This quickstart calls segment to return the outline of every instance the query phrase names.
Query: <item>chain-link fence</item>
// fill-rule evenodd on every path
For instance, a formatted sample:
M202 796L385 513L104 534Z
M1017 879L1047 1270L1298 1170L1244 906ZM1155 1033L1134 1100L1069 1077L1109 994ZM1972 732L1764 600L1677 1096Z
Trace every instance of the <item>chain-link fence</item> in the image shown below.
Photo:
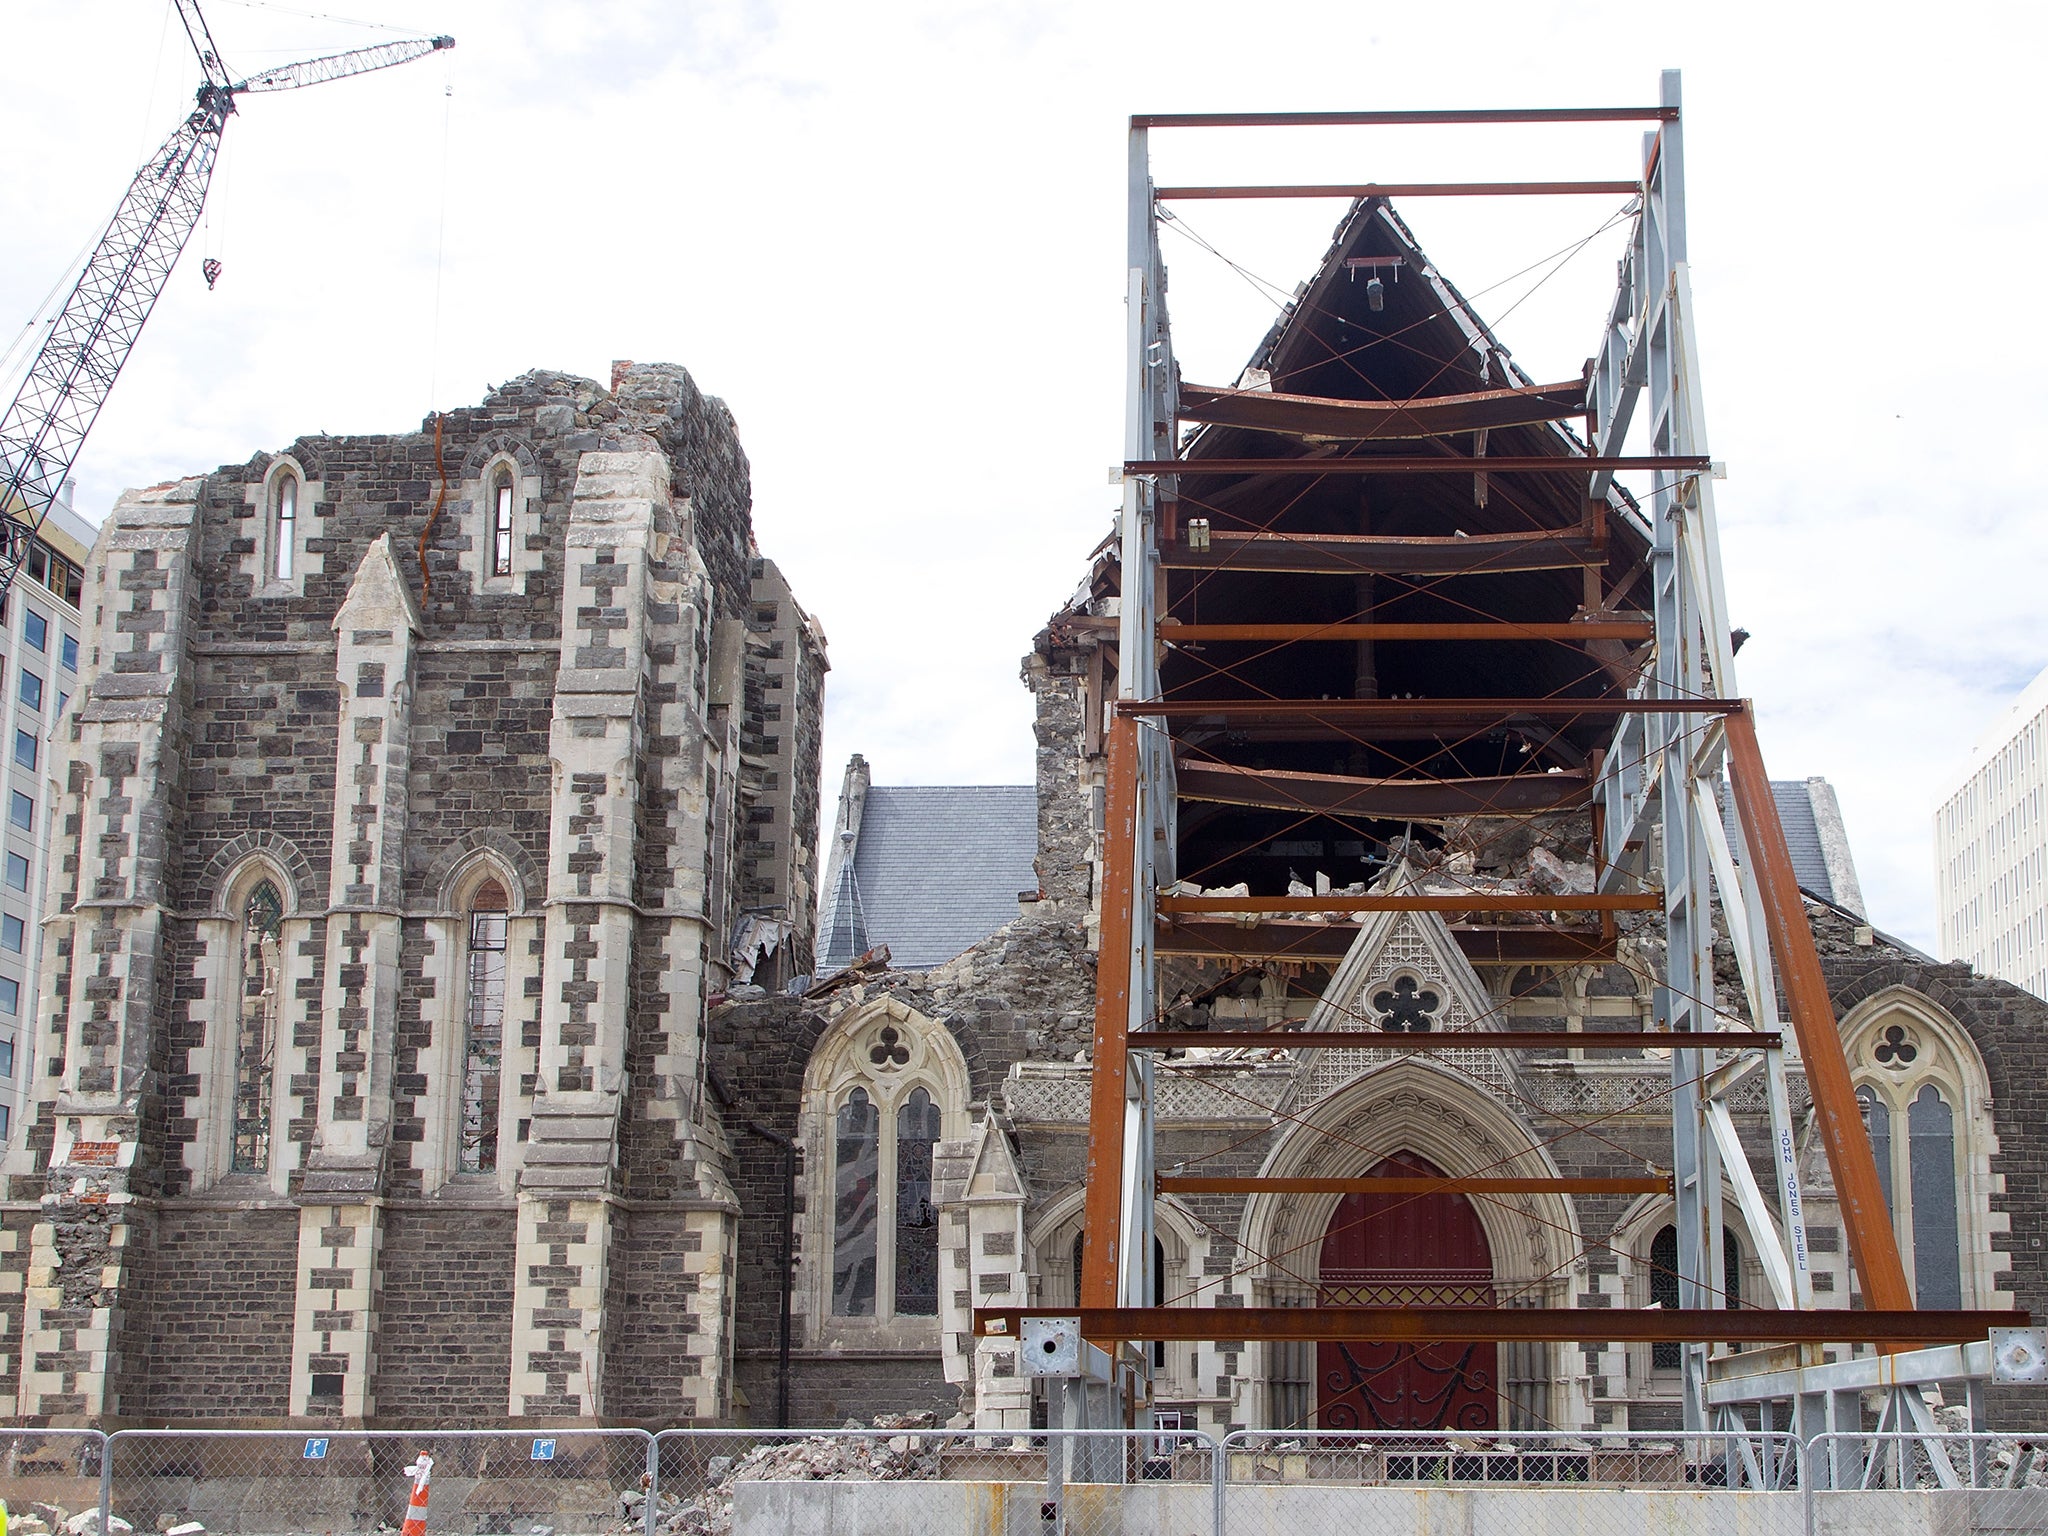
M1812 1438L1807 1447L1814 1485L1812 1530L1829 1536L1880 1529L1968 1533L2048 1532L2048 1441L1990 1434L1851 1433L1829 1433Z
M1125 1533L1213 1533L1218 1513L1217 1453L1209 1436L1187 1431L1099 1431L988 1433L933 1429L849 1428L837 1431L673 1430L656 1436L653 1536L720 1536L749 1532L985 1532L1000 1536L1121 1536Z
M40 1536L66 1532L73 1524L97 1533L104 1515L106 1436L95 1430L0 1429L0 1497L8 1513L10 1536Z
M356 1536L402 1528L420 1457L429 1458L427 1529L462 1536L626 1536L647 1522L652 1436L641 1430L566 1429L545 1431L184 1431L121 1431L106 1440L111 1516L146 1534L197 1524L209 1536L286 1536L291 1533Z

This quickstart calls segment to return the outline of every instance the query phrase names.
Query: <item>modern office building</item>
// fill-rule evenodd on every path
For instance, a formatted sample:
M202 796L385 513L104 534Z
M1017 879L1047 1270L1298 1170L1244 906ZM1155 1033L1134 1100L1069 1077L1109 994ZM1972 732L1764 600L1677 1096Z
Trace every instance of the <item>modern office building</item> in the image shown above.
M32 1053L29 1031L36 1012L40 927L50 829L47 821L59 721L78 687L83 569L96 532L73 512L68 483L30 544L21 572L0 601L0 699L6 700L4 740L0 740L0 806L5 806L4 868L0 868L0 1144L11 1139L23 1119Z
M2042 749L2048 729L2048 670L2044 670L1979 740L1957 784L1941 802L1935 818L1937 903L1941 958L1965 961L1978 970L2048 998L2048 777Z

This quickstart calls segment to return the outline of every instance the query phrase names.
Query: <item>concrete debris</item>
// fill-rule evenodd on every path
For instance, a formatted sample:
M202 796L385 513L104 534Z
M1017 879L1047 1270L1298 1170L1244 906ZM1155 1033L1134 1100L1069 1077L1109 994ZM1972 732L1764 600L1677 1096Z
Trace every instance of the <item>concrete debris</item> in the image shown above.
M95 1508L73 1516L62 1524L69 1536L100 1536L100 1513ZM110 1515L107 1527L107 1536L132 1536L133 1526L117 1515Z
M173 1525L165 1532L165 1536L207 1536L206 1527L199 1521L188 1521L181 1524Z
M704 1486L660 1495L654 1529L668 1536L730 1536L735 1488L745 1482L826 1481L892 1481L939 1478L941 1471L940 1441L904 1432L934 1428L936 1416L926 1412L876 1416L868 1426L849 1419L846 1434L762 1441L741 1457L713 1457L706 1462ZM615 1536L629 1536L645 1528L645 1494L630 1491L620 1496L620 1518L612 1529Z

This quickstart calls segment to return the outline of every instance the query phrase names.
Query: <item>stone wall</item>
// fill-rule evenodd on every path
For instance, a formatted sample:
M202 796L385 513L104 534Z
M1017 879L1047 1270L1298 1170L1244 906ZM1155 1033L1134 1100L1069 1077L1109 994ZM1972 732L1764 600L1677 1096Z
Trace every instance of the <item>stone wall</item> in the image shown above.
M495 1423L504 1420L511 1346L515 1224L509 1209L396 1209L387 1213L380 1274L380 1349L374 1389L379 1422L426 1427L455 1427Z
M299 1222L295 1209L201 1208L173 1204L158 1209L146 1230L145 1255L129 1307L145 1320L135 1338L141 1348L124 1357L118 1412L126 1422L158 1425L205 1423L257 1424L281 1420L289 1411L293 1311Z

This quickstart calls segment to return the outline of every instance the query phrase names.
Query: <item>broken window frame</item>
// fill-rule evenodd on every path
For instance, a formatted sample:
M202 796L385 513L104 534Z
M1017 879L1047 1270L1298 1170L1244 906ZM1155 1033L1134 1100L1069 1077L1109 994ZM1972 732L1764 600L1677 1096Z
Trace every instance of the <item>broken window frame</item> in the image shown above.
M470 897L467 915L466 981L460 1081L457 1171L466 1174L493 1174L499 1167L504 1030L509 949L510 903L506 889L495 879L485 879Z

